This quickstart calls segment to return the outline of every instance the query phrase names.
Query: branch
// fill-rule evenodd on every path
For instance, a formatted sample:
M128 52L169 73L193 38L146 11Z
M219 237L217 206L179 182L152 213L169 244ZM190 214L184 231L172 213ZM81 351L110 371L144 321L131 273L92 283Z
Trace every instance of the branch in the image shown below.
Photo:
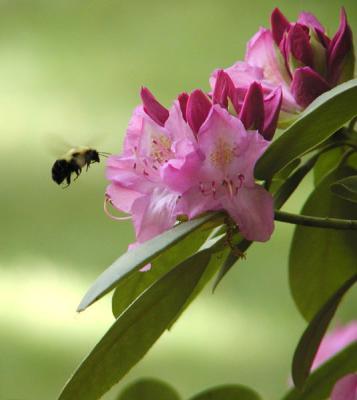
M275 220L279 221L293 224L313 227L333 229L353 230L357 230L357 220L351 220L332 218L328 218L316 217L296 214L275 210Z

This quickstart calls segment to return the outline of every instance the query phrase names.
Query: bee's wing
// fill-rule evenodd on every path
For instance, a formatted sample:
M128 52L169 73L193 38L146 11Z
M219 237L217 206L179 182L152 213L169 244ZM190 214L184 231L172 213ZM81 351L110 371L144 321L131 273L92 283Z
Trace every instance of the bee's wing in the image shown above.
M102 146L100 146L109 136L109 134L93 134L83 133L71 134L67 133L62 135L52 132L44 135L44 141L46 148L50 151L53 156L58 157L62 156L66 153L71 149L78 147L87 146L97 150Z
M49 153L53 156L57 158L63 155L69 151L71 149L75 147L75 146L66 139L66 137L56 133L47 132L49 133L44 134L43 136L43 140L44 146Z

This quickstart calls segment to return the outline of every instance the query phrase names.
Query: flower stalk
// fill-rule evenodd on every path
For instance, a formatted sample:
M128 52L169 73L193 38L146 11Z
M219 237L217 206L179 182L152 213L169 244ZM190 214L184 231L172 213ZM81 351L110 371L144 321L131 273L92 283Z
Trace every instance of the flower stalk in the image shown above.
M275 213L275 220L278 221L298 225L309 226L311 227L344 230L357 230L357 220L350 220L334 218L326 217L317 217L304 215L300 215L282 211L276 210Z

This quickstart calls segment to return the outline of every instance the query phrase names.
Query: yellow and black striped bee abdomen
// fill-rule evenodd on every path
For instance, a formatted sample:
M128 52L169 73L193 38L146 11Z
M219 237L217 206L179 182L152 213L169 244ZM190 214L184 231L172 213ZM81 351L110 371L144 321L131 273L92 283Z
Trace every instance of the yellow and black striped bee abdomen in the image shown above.
M87 167L86 170L88 170L89 166L94 163L98 162L99 164L100 160L98 151L88 147L83 147L72 149L65 155L61 158L56 160L52 167L52 177L53 181L60 185L66 180L67 186L71 183L72 174L76 175L75 179L81 174L82 168Z

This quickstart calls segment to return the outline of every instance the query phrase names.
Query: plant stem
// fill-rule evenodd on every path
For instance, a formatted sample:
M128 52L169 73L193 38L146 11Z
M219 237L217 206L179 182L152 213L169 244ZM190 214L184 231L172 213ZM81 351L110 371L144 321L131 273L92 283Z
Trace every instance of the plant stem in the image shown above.
M348 220L344 219L316 217L303 215L294 214L277 210L275 212L275 220L279 221L293 224L313 227L333 229L353 230L357 230L357 220Z

